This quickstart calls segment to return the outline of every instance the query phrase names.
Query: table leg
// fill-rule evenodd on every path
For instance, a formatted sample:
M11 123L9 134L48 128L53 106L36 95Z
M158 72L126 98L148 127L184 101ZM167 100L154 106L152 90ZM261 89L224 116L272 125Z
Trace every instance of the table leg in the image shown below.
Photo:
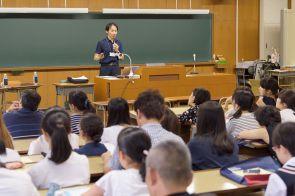
M55 100L56 103L56 107L58 104L58 87L56 87L56 102Z

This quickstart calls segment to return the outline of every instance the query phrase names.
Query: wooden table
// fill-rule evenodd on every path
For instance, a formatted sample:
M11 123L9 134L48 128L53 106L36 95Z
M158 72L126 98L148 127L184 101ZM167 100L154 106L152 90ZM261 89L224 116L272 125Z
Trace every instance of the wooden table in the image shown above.
M17 97L18 101L21 97L22 92L26 90L36 90L42 85L30 83L20 83L20 85L8 86L4 87L0 87L1 99L1 111L4 111L6 108L6 93L16 93L17 95Z
M87 191L93 184L91 183L92 184L82 185L75 186L71 187L63 188L59 191L64 191L68 193L75 193L75 194L79 193L83 193ZM48 191L47 189L43 190L38 190L38 191L40 195L41 196L46 196ZM68 195L72 195L70 194L65 194Z
M189 106L180 106L182 107L178 107L168 108L170 109L178 116L179 116L184 112L189 109ZM136 113L133 109L131 112L130 110L130 117L136 119L137 114Z
M91 94L92 96L92 100L94 100L94 83L84 83L80 84L66 83L56 83L52 84L56 87L56 105L58 105L58 96L61 95L62 97L62 103L64 103L68 100L68 96L71 91L78 91L78 90L82 91L87 94Z
M193 180L192 184L188 187L187 191L199 194L210 193L217 193L215 194L230 192L248 192L252 190L252 191L257 189L257 190L261 189L265 187L265 185L261 185L249 186L239 184L229 179L222 176L219 171L221 169L213 169L209 170L205 170L194 172Z
M20 153L21 154L27 154L29 147L31 142L37 139L38 138L25 138L23 139L14 139L13 141L14 149ZM83 137L79 137L79 146L83 146L85 143L83 139L81 138Z

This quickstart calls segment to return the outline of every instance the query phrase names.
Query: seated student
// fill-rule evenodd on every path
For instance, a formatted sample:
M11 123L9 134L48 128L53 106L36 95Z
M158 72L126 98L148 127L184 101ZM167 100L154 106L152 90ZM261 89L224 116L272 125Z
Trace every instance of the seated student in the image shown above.
M41 154L46 154L50 153L50 148L47 140L46 139L44 130L42 130L42 132L43 134L35 140L31 142L31 143L28 150L28 155ZM69 141L72 148L72 149L76 149L79 148L79 137L77 134L71 133L70 121L68 121L65 128L67 132ZM53 110L53 109L57 110L61 110L64 111L64 110L58 107L54 107L48 110ZM70 117L68 114L68 118L70 119Z
M19 102L14 102L3 116L4 121L8 130L13 138L34 137L39 136L41 132L40 133L41 127L41 122L43 115L43 113L37 110L41 99L40 95L37 92L33 90L27 90L22 93L21 101Z
M0 166L0 195L7 196L14 196L18 195L27 196L38 196L39 194L32 182L30 176L26 173L17 171L13 171Z
M20 156L17 151L13 150L14 149L6 148L6 147L2 139L0 137L0 163L5 165L6 168L10 169L14 169L19 168L23 166Z
M146 155L147 151L151 148L151 141L149 137L142 129L133 127L129 127L124 129L120 132L118 137L119 157L121 164L125 170L120 170L112 171L106 174L102 177L85 193L83 195L87 196L96 195L96 196L103 195L113 196L119 195L138 196L149 195L148 190L146 185L143 181L145 174L145 163Z
M279 93L278 98L276 103L276 107L281 110L280 112L282 120L282 122L285 122L290 121L295 122L295 91L293 90L284 90Z
M185 191L187 187L188 187L192 180L193 176L191 169L191 159L189 151L185 145L178 142L172 141L164 141L156 145L150 150L146 159L146 182L151 196L175 195L180 196L186 196L191 195Z
M107 126L104 130L101 139L102 139L102 143L109 143L114 145L115 147L117 144L117 138L122 129L130 124L130 120L129 107L127 101L122 98L118 97L116 98L112 98L108 103L108 107L107 105L108 111L108 117Z
M210 100L211 98L210 92L208 90L201 88L195 88L189 98L188 105L192 107L190 108L182 114L179 118L181 123L188 123L196 125L197 123L197 112L200 104Z
M271 174L267 187L265 194L267 196L276 196L281 195L279 196L295 195L295 147L294 143L295 133L295 122L287 122L277 126L273 133L272 138L273 148L278 158L283 165L283 167L279 169L276 173Z
M71 128L72 132L78 134L80 129L80 123L82 116L86 113L95 113L95 110L88 98L86 94L82 91L73 91L69 93L69 104L71 112Z
M31 177L34 184L38 189L45 189L49 188L50 183L55 183L62 187L65 187L77 185L88 184L90 179L89 166L88 158L84 155L80 155L73 151L68 138L68 130L70 122L69 116L67 112L61 109L53 108L47 111L42 122L42 127L46 141L50 144L51 152L42 160L31 167L28 172Z
M99 117L94 114L86 114L81 120L81 124L80 122L81 127L80 134L82 137L86 142L86 144L78 149L75 149L75 152L86 155L87 156L100 156L108 151L104 144L100 143L101 139L101 136L103 132L103 124Z
M139 94L134 104L134 108L137 114L137 123L150 137L153 145L166 140L175 140L179 142L184 143L181 137L173 133L166 130L162 127L160 123L162 118L163 118L165 105L164 103L164 99L157 90L147 90ZM118 155L118 149L116 149L110 163L110 169L121 169L119 162Z
M256 103L259 107L267 105L270 105L275 106L276 104L276 100L279 90L278 81L272 77L265 77L261 79L260 84L259 90L260 96Z
M256 129L260 128L260 126L254 116L254 112L256 108L255 105L255 97L252 92L253 91L245 90L237 90L233 95L233 106L236 112L234 113L232 118L228 121L226 125L227 127L227 131L235 137L240 132L245 130Z
M238 155L239 149L237 144L231 136L227 132L226 130L224 113L222 108L217 102L209 101L202 104L199 108L198 115L197 132L193 139L188 143L188 147L190 151L192 159L192 166L193 170L199 170L215 168L221 167L227 164L235 163L239 161Z
M7 129L3 120L2 112L0 112L0 139L2 139L4 143L4 144L7 148L14 149L13 142L12 143L12 138L8 130Z
M178 134L181 128L181 125L179 120L177 116L169 107L165 107L164 111L164 115L161 121L161 123L162 127L168 131L172 132L173 133Z
M272 148L271 137L272 137L272 133L276 126L281 123L281 117L278 109L273 106L267 105L269 106L264 106L257 109L254 114L256 119L258 122L262 127L258 129L248 130L243 131L238 134L237 138L241 139L256 140L262 140L266 143L269 144L270 149Z

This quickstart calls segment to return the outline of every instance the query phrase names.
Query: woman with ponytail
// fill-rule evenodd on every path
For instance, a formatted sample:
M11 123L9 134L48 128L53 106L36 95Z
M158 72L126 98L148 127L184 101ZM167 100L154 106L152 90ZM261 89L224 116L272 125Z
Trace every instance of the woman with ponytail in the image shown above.
M101 143L101 138L103 131L103 124L99 117L94 114L87 114L81 119L80 128L81 126L80 133L80 134L85 141L86 143L84 146L79 148L80 149L75 149L75 152L86 155L87 156L100 156L107 152L107 149L105 145Z
M89 113L95 113L95 110L88 98L86 94L82 91L73 91L69 93L69 104L71 112L71 128L72 132L78 134L80 129L80 121L84 114Z
M45 139L50 145L50 153L42 160L38 163L33 166L28 172L32 179L36 187L40 189L45 189L49 188L49 183L55 183L63 187L85 184L88 184L90 179L89 167L89 163L86 156L77 154L77 153L72 151L72 148L68 138L68 130L70 126L70 119L68 114L63 110L59 108L52 108L46 112L45 116L42 121L42 129Z
M235 137L242 131L247 130L260 128L260 126L255 118L254 113L254 112L257 108L256 104L255 103L255 97L252 91L248 90L243 90L243 89L235 91L232 97L233 102L233 106L235 111L232 118L226 123L227 131Z
M133 127L129 127L124 129L120 132L118 138L119 158L121 164L125 170L114 170L108 173L98 180L84 195L89 196L95 195L98 196L106 195L110 196L115 195L142 196L149 195L148 192L147 186L144 182L145 174L145 161L147 152L151 147L151 142L150 138L142 129Z

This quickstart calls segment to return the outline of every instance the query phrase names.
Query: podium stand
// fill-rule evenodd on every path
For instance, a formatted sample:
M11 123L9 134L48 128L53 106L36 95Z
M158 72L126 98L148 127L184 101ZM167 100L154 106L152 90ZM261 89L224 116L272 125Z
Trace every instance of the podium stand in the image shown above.
M200 87L208 89L211 93L212 99L218 100L222 97L231 95L236 86L234 74L214 73L190 75L186 75L186 70L184 66L178 65L172 65L168 66L153 66L155 67L142 66L135 72L141 76L137 79L106 77L101 77L97 76L94 80L95 85L94 89L95 101L107 101L111 98L118 97L122 97L128 100L132 100L136 99L139 93L148 89L158 89L164 97L183 96L189 96L194 88Z

